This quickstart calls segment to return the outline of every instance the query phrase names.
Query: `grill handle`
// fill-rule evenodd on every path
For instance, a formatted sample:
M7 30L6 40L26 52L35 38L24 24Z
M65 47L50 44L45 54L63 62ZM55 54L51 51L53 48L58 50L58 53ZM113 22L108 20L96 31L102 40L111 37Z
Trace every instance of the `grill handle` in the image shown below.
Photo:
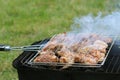
M0 51L10 51L11 50L10 46L0 44Z
M29 51L37 51L41 49L44 45L31 45L18 47L13 47L6 45L4 45L0 44L0 51L7 51L16 50Z

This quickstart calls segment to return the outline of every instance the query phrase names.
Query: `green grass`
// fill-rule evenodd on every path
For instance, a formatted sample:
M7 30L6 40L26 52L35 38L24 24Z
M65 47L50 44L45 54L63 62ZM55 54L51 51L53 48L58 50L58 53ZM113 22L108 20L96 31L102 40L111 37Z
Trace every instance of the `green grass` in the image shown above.
M107 13L112 11L113 9L108 6L113 2L111 2L107 0L0 0L0 44L7 44L13 46L19 46L28 45L36 41L44 39L59 33L65 32L70 30L70 26L73 22L73 19L76 17L87 15L87 14L92 13L96 16L99 11L103 12L103 14L107 14ZM20 51L12 51L10 52L0 52L0 80L18 80L17 73L16 68L15 70L12 66L12 61L22 52Z

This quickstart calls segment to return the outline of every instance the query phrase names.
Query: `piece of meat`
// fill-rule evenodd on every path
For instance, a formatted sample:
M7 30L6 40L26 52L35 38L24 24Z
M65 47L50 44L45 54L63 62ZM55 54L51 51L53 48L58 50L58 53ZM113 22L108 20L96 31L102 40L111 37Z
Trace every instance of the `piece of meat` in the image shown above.
M68 63L73 64L74 62L74 54L70 53L66 54L65 55L60 57L60 63Z
M97 61L102 61L104 59L105 55L105 53L101 53L99 50L91 50L90 53L92 56L98 59Z
M64 47L60 50L62 51L58 51L58 55L60 56L60 62L63 63L74 63L74 54L71 52L70 51L68 48Z
M98 49L104 49L108 47L108 44L103 41L99 40L96 40L93 45Z
M97 58L96 58L89 54L85 55L82 59L82 62L86 64L97 64L98 63Z
M74 62L77 63L81 63L79 62L83 63L82 60L83 57L84 59L85 55L86 54L80 53L76 53L78 54L74 54Z
M40 55L35 58L34 62L58 62L58 59L53 52L41 52Z

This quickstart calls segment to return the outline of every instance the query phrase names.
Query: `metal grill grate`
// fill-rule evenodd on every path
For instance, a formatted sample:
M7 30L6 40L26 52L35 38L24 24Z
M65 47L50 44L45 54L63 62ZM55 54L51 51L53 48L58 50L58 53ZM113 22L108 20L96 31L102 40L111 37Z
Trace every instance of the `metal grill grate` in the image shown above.
M105 71L103 72L110 73L119 73L120 71L120 56L109 56L103 68L104 68Z

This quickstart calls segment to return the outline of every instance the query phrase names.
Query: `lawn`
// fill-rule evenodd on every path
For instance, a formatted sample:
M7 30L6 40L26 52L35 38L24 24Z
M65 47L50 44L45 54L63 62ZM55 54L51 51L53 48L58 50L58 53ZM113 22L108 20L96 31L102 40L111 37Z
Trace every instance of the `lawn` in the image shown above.
M70 31L70 26L72 25L74 17L80 17L88 14L91 13L95 15L97 15L98 12L102 12L103 14L107 14L113 10L113 5L110 3L116 3L109 0L0 0L0 44L5 44L13 46L21 46L28 45L36 41L38 41L52 36L59 33ZM12 61L22 52L20 51L11 51L9 52L0 52L0 80L18 80L17 71L12 66Z

